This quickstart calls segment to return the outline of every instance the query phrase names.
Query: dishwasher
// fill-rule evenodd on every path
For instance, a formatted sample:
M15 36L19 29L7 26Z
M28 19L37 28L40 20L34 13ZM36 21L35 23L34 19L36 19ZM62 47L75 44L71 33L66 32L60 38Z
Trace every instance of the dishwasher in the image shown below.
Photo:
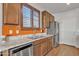
M9 56L32 56L33 55L33 51L31 50L33 50L32 43L26 43L28 44L24 44L13 48L9 49Z

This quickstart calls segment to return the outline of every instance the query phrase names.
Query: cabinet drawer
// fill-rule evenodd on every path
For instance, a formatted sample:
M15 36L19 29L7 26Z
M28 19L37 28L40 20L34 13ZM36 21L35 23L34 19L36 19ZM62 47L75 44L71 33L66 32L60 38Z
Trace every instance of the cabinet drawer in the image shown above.
M39 40L37 40L33 42L33 45L36 45L41 43L41 39Z
M3 12L4 17L3 18L3 22L4 24L17 25L19 24L20 16L19 18L20 14L20 4L18 3L4 3L3 6L3 10L4 14Z

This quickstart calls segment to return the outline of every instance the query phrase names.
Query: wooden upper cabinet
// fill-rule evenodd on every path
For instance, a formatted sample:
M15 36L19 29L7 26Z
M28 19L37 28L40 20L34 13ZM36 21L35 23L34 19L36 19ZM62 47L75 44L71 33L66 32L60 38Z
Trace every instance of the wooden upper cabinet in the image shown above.
M50 17L49 15L50 19L50 22L54 22L54 16L50 14L49 13Z
M19 24L20 16L20 4L18 3L4 3L3 6L3 17L4 23L3 21L4 24L17 25Z
M44 28L49 27L49 15L47 11L43 11L42 13L43 23Z
M49 24L54 21L54 16L49 13L50 12L44 11L43 10L42 15L43 27L43 28L47 28L51 25Z

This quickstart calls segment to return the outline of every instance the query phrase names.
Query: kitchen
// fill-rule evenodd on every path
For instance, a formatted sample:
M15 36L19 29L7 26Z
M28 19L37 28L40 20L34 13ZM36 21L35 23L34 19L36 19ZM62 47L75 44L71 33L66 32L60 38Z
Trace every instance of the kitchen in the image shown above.
M2 3L4 4L0 4L0 18L1 16L0 21L0 29L1 27L0 33L1 37L0 38L0 55L3 56L54 56L52 55L57 56L62 55L60 56L66 55L77 55L78 57L79 53L79 45L78 41L79 43L78 34L79 36L78 27L78 11L79 13L78 8L79 8L78 6L79 4L73 3L69 5L68 5L65 3L58 3L60 4L56 3L55 4L51 3ZM67 51L64 49L68 48L71 49ZM70 50L72 52L69 54ZM55 6L57 7L54 7Z

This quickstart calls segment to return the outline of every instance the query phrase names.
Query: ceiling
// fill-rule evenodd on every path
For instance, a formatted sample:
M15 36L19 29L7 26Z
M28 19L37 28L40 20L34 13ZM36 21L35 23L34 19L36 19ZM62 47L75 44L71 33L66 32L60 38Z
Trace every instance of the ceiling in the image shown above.
M68 11L74 9L79 8L79 3L70 3L70 5L68 5L65 3L32 3L34 4L45 10L48 10L49 12L56 13Z

